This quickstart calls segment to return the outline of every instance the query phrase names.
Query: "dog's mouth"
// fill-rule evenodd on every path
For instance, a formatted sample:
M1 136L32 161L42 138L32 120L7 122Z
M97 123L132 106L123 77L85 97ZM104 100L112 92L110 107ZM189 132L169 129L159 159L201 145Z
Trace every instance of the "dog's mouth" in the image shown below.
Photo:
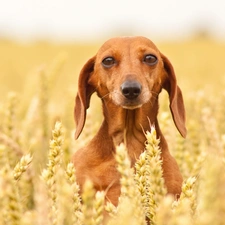
M140 108L147 102L142 100L144 99L140 98L129 100L125 98L121 97L122 98L117 99L119 98L113 99L114 104L116 104L118 106L122 107L124 109L132 110Z
M134 101L126 101L122 104L120 104L122 108L130 110L132 110L142 107L143 103L138 102Z
M134 106L130 105L132 106L127 105L121 106L125 109L132 110L139 108L143 107L142 106L142 104Z

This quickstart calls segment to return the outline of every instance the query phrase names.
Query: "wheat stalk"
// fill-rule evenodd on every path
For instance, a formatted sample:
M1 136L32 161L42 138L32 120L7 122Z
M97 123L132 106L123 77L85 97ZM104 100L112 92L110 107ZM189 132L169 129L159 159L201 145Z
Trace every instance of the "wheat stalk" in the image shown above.
M59 218L59 216L57 200L58 195L57 190L57 182L59 182L60 174L60 168L62 163L61 158L62 160L62 147L64 138L63 136L62 125L60 122L56 122L54 130L52 132L53 139L50 142L48 160L47 169L44 169L41 176L42 178L46 183L48 190L49 196L51 200L50 219L51 223L54 224L58 224L57 218Z

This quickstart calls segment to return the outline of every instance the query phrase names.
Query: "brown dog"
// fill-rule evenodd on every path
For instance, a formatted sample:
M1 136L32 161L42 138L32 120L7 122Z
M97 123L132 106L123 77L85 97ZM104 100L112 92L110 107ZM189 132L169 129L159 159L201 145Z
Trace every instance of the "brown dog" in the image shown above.
M116 205L118 204L118 198L120 194L120 176L116 168L117 166L114 158L115 152L115 147L121 143L126 143L129 156L133 166L136 160L143 151L146 138L144 132L150 129L149 121L155 126L158 138L160 139L160 146L162 151L163 167L163 174L168 193L179 195L181 191L182 179L178 166L174 158L170 155L166 141L160 130L157 119L158 107L158 95L163 88L169 93L170 109L176 126L182 136L186 137L185 118L185 112L181 90L177 85L174 70L170 62L157 48L149 39L142 37L120 37L108 40L100 49L96 55L87 61L80 73L76 103L74 114L76 122L76 129L75 138L78 138L84 126L86 117L86 110L89 106L91 96L95 91L102 100L104 120L98 132L88 145L77 151L73 157L73 161L76 171L77 180L82 189L83 184L87 178L92 181L96 190L107 190L106 199Z

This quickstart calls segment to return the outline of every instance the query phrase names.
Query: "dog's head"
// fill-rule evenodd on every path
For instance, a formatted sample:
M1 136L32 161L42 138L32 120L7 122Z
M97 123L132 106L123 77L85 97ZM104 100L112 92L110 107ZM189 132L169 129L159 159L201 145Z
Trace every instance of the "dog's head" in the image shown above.
M131 110L140 107L153 99L157 99L158 95L163 87L168 92L169 96L171 113L176 126L183 137L186 137L185 118L185 111L183 101L182 93L180 89L177 85L176 79L173 67L169 60L165 57L149 39L142 37L121 37L111 39L104 43L95 56L88 60L82 69L80 73L78 84L78 93L76 99L76 104L74 113L77 127L75 138L78 138L83 128L86 117L86 110L89 106L91 95L96 91L99 97L108 101L110 99L115 105Z

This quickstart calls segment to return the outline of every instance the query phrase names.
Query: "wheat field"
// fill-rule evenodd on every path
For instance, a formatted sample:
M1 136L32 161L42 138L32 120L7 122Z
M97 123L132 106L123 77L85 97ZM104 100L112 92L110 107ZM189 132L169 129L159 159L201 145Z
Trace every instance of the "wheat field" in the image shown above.
M174 201L166 192L162 175L160 152L155 134L154 127L146 134L146 147L136 164L136 173L131 169L125 146L117 146L116 158L121 176L121 196L118 208L109 203L104 206L104 192L95 193L91 183L87 182L82 196L79 195L79 187L76 182L75 170L70 161L72 154L91 139L100 125L102 120L100 101L95 95L92 99L84 131L78 140L74 141L75 124L73 118L73 110L79 72L86 60L95 54L101 43L85 44L62 43L58 44L41 41L34 43L19 43L0 39L0 196L0 225L33 225L53 225L98 225L103 224L103 215L104 209L109 213L108 225L128 225L146 224L146 216L151 220L151 224L164 225L171 224L194 225L225 224L225 92L225 42L213 40L209 38L196 37L192 39L174 42L155 42L159 48L170 60L174 66L179 86L182 88L186 108L188 137L184 140L179 134L175 128L169 111L167 94L163 91L160 96L159 123L168 143L171 153L177 160L184 179L181 196L178 201Z

